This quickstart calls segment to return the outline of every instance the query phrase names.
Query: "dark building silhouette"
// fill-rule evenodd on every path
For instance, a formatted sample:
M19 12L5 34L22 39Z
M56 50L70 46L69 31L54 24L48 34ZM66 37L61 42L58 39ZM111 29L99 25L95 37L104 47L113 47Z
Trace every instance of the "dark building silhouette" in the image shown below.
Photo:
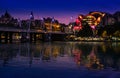
M5 14L3 14L0 18L0 25L5 26L9 26L7 25L12 26L18 26L18 25L17 21L18 23L17 19L14 19L6 10Z

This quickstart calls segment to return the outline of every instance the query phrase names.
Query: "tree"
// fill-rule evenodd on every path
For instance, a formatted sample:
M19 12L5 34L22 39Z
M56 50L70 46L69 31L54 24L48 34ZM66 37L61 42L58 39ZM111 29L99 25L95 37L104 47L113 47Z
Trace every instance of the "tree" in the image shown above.
M80 30L77 34L77 36L86 37L92 36L93 34L91 27L90 27L86 21L82 21L82 28L83 26L82 30Z
M116 37L120 37L120 31L116 31L113 35Z
M107 31L103 31L102 36L103 37L107 37Z

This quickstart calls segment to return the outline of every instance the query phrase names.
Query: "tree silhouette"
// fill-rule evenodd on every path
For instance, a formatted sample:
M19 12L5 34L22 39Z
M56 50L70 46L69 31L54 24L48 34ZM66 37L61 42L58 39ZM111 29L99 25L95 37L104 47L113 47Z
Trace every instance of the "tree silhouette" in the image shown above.
M82 22L82 26L83 26L82 30L80 30L77 34L77 36L86 37L92 36L93 34L91 27L89 26L87 22L83 21Z

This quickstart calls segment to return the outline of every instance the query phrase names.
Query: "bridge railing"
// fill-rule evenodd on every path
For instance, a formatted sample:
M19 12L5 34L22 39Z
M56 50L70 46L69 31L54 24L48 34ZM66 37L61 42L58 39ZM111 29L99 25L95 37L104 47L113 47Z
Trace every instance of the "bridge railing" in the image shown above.
M43 33L59 33L63 34L61 33L66 34L64 33L70 34L74 32L70 32L64 31L65 32L59 31L51 31L39 29L31 29L28 31L28 29L17 28L5 27L0 27L0 31L10 32L30 32Z

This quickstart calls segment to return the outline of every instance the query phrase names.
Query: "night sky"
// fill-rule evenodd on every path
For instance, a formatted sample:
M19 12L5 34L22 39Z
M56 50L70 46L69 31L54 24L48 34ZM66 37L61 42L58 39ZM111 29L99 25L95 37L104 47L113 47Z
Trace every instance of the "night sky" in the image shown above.
M73 16L74 20L79 14L83 14L85 15L91 11L99 11L113 13L117 11L120 11L120 0L0 0L0 15L1 15L7 10L13 17L18 18L25 19L29 19L30 12L33 11L34 15L36 19L40 19L42 17L54 17L54 18L59 20L60 22L68 24L69 21L70 23L70 17Z

